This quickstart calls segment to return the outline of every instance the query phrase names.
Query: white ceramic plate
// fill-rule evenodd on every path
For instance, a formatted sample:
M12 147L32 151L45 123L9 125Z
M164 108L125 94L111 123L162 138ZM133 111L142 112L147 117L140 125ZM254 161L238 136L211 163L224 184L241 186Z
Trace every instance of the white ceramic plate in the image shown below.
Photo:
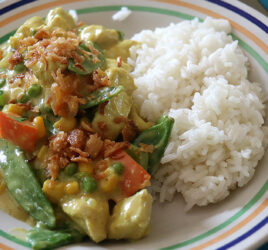
M186 0L182 1L176 0L137 0L133 1L129 0L93 0L89 1L77 0L50 0L40 1L32 0L14 1L10 0L0 2L0 42L7 40L11 33L28 18L34 15L45 16L49 10L57 6L62 6L66 9L76 9L80 20L90 24L100 24L123 31L127 38L143 29L167 25L171 22L178 22L185 19L191 19L196 16L202 19L208 15L218 18L227 18L232 22L234 38L239 40L240 46L244 49L250 60L251 68L249 78L262 83L264 90L268 93L267 75L268 71L268 49L267 45L268 39L268 18L238 1L204 0ZM185 203L179 195L172 203L159 204L155 203L153 209L151 234L147 237L137 242L107 242L97 245L89 242L73 246L67 246L68 249L108 248L113 249L155 249L159 248L174 249L223 249L230 248L237 249L256 248L268 240L267 216L268 212L268 157L267 152L264 158L259 164L253 178L247 186L236 190L225 200L217 204L201 208L194 208L189 213L184 212ZM11 234L11 229L20 227L29 228L25 224L14 219L0 211L0 249L26 249L30 246L23 241L16 238ZM132 14L123 22L112 22L112 15L120 9L122 5L132 10Z

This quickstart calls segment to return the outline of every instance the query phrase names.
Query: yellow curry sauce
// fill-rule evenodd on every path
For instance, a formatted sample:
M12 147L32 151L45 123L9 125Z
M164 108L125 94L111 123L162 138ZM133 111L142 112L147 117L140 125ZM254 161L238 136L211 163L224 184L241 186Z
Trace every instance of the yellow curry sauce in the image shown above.
M28 19L7 42L1 46L1 59L0 64L1 76L6 82L2 89L5 93L5 102L2 108L2 112L17 118L24 117L28 112L28 121L31 126L37 129L37 137L34 144L34 148L24 148L28 151L32 151L29 161L36 173L41 172L39 179L43 187L43 191L54 206L59 206L75 223L77 228L96 242L102 241L106 238L120 239L124 238L137 239L147 234L150 218L152 199L147 190L142 190L129 198L119 190L124 175L117 174L110 165L117 160L108 159L101 159L108 162L104 170L99 175L97 191L91 192L84 192L78 180L72 176L65 176L61 172L73 161L66 157L60 169L56 170L57 174L52 173L56 169L48 169L46 165L51 161L48 157L53 157L58 154L53 154L51 147L53 138L56 144L60 134L68 139L75 129L83 132L85 137L96 137L94 143L104 144L107 139L110 144L117 145L112 141L119 136L126 125L125 119L134 122L136 133L151 127L151 123L146 122L139 117L131 96L135 87L130 73L131 67L125 62L129 54L128 49L136 43L129 40L123 40L119 31L105 28L99 25L76 25L72 17L60 7L49 12L46 19L35 17ZM68 64L64 60L67 52L71 54L74 52L67 49L62 52L56 51L67 46L67 42L77 46L82 43L97 44L105 57L105 64L94 72L90 77L67 72ZM84 104L84 92L90 92L88 86L94 91L100 87L115 86L124 86L123 91L96 109L92 121L74 105ZM32 224L32 219L16 202L11 196L1 179L0 207L12 216ZM77 173L83 173L93 175L94 169L101 158L96 155L92 158L93 152L79 152L83 148L76 147L77 161L72 162L77 166ZM53 128L58 134L51 135L47 130L41 110L50 107L55 116L51 121ZM69 94L67 90L55 91L58 79L76 85L76 89ZM42 92L24 101L19 101L27 95L32 85L41 85ZM112 199L117 203L111 215L108 200ZM72 106L68 106L68 101L57 103L57 99L65 98L72 102ZM60 46L52 47L54 42L59 42ZM77 102L72 101L76 98L81 100ZM105 130L99 124L105 124ZM91 84L84 83L91 80ZM143 184L144 188L149 182ZM17 144L23 148L23 144ZM68 147L74 145L69 143Z
M66 244L80 242L86 235L96 243L108 239L138 239L148 235L152 205L152 197L145 188L150 185L151 174L155 172L163 155L169 139L174 120L166 116L160 117L156 124L143 120L140 116L133 100L132 94L135 89L134 81L130 73L132 69L127 63L130 46L139 46L136 42L123 39L123 35L120 31L97 25L76 24L71 16L60 7L49 12L45 20L39 17L33 17L26 21L7 42L0 46L0 208L11 215L32 224L38 224L27 232L27 241L36 249L54 248Z

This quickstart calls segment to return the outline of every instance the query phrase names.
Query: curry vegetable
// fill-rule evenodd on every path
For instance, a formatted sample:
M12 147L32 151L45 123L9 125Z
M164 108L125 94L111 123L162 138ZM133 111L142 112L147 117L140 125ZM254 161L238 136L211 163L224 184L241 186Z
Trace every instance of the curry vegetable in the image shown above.
M95 191L97 189L98 185L96 180L91 176L87 174L84 174L84 175L80 177L81 186L82 190L86 193L91 193Z
M72 176L78 171L78 167L76 163L70 163L65 167L64 172L64 174L68 176Z
M103 88L93 92L88 95L86 99L87 99L87 101L83 106L82 104L81 108L86 109L96 106L107 101L120 93L124 88L124 87L120 85L121 86L105 87Z
M32 85L28 88L27 93L30 97L36 97L40 95L42 91L42 88L40 84L34 84Z
M50 249L55 248L72 243L79 242L82 240L83 236L80 232L75 229L54 230L50 230L45 228L39 227L35 227L31 229L30 229L27 234L27 239L34 249L39 249L37 250L46 249Z
M21 73L25 71L26 69L25 64L24 66L23 62L17 64L13 67L15 68L13 68L16 73Z
M0 81L0 88L2 88L6 83L6 79L5 78L1 78Z
M20 148L26 151L31 152L34 150L35 144L38 138L38 130L26 119L15 114L8 112L4 112L0 111L0 137L6 139L10 141L14 144L20 146ZM4 106L3 111L5 108Z
M2 90L0 90L0 107L3 107L5 104L5 92Z
M127 62L130 47L137 43L130 40L123 40L123 34L118 30L106 28L100 25L87 25L79 26L68 13L60 7L50 11L46 19L34 17L26 21L6 43L0 46L0 108L0 164L7 187L11 194L17 201L36 221L37 225L42 221L47 227L34 227L27 233L27 239L35 249L47 249L81 241L85 234L96 243L108 239L138 239L147 235L150 221L152 198L145 188L149 186L151 177L150 172L154 172L163 154L169 138L173 120L165 116L155 125L142 119L132 97L133 92L136 88L131 74L132 68ZM115 205L114 210L111 204L111 199Z
M25 210L34 218L38 221L41 221L45 224L50 227L54 227L56 220L52 207L43 193L39 184L29 166L23 153L20 148L15 146L8 141L0 138L0 166L3 171L4 175L4 179L8 188L12 195Z
M82 57L83 55L84 60L80 67L77 66L73 58L69 60L68 69L80 75L86 75L90 74L95 70L103 66L105 62L105 58L103 54L100 50L100 49L95 48L97 47L96 43L95 45L91 44L91 49L87 47L88 46L84 43L78 46L78 52ZM93 53L95 50L97 54L94 56L98 59L94 59L92 54L89 55L85 52L88 52Z
M27 103L30 99L30 95L29 97L28 93L25 93L23 96L18 99L18 102L21 103Z
M137 162L146 170L147 170L148 166L149 156L150 155L146 152L141 151L140 148L132 144L128 150L125 151Z
M142 132L134 141L134 145L139 146L141 142L142 143L155 146L154 147L153 153L149 153L148 170L149 173L152 174L156 171L162 157L166 148L174 122L174 119L167 116L163 116L157 121L155 125L148 129Z

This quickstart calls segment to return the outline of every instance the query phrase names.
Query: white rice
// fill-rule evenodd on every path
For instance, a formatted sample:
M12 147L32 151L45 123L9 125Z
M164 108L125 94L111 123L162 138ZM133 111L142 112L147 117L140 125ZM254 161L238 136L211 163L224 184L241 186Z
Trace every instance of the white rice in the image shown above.
M232 189L244 186L252 177L258 162L264 155L267 134L267 127L263 127L265 111L265 97L260 84L251 82L247 79L248 69L248 60L239 47L237 41L233 41L229 34L232 30L228 21L206 18L203 24L196 19L175 24L171 24L165 28L157 28L153 31L145 30L135 35L132 39L142 43L141 48L131 47L131 56L128 62L136 68L132 72L137 89L134 93L134 97L139 106L141 115L149 120L154 121L163 114L167 114L175 119L170 142L162 159L162 165L153 177L153 192L157 193L160 201L171 201L176 193L181 193L186 201L188 210L195 205L202 206L219 201L227 197Z
M122 21L126 19L131 13L131 9L130 11L127 7L122 7L121 9L112 16L112 19L115 21Z

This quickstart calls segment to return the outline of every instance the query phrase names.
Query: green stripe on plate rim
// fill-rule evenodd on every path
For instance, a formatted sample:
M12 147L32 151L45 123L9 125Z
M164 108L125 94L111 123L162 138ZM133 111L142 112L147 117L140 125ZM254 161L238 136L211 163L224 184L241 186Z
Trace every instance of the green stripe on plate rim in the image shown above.
M176 11L165 9L151 7L141 6L129 6L123 5L134 11L139 11L155 13L172 16L181 18L182 19L190 20L196 17L187 14ZM236 36L237 35L232 34L232 37L237 40L238 40L240 46L245 50L252 56L254 57L257 62L261 65L264 70L268 73L268 64L254 49L241 39ZM78 15L83 14L93 13L107 11L118 11L123 6L119 5L114 5L112 6L102 6L86 8L76 10ZM1 37L0 38L0 44L8 40L9 37L15 33L15 30ZM199 18L197 18L201 21L203 20Z
M184 241L172 246L167 247L161 249L169 250L183 247L196 242L205 238L221 230L236 220L244 214L254 206L268 190L268 179L266 182L258 192L244 207L231 217L227 220L216 227L215 227L210 230L191 239ZM29 243L28 243L16 238L13 236L1 230L0 231L0 236L1 236L20 245L31 248L30 247Z
M261 198L267 191L268 189L268 179L266 182L260 190L252 199L249 203L247 203L244 207L231 217L227 220L216 227L204 233L193 238L169 247L163 248L161 249L169 250L178 248L186 246L195 242L203 239L219 231L229 225L240 217L244 214L258 202Z
M221 230L239 218L257 203L265 193L268 189L268 179L258 193L239 211L234 215L227 220L216 227L210 230L191 239L182 242L175 245L164 248L162 249L169 249L167 250L183 247L203 239ZM187 14L176 11L166 9L150 7L142 6L129 6L123 5L133 11L138 11L155 13L177 17L183 19L190 20L196 17ZM268 65L264 59L250 46L240 38L233 34L231 34L234 39L238 40L240 46L252 56L254 57L257 62L261 65L264 70L268 73ZM115 5L111 6L104 6L85 8L76 10L78 15L92 13L108 11L117 11L121 9L122 5ZM1 236L20 245L31 248L29 244L1 230L0 231L0 236ZM0 38L0 44L8 40L9 37L13 35L16 31L13 31L1 37ZM201 21L204 21L200 18L197 18Z
M31 245L28 243L15 237L15 236L9 234L1 230L0 231L0 236L9 240L13 242L23 246L26 247L31 248Z

